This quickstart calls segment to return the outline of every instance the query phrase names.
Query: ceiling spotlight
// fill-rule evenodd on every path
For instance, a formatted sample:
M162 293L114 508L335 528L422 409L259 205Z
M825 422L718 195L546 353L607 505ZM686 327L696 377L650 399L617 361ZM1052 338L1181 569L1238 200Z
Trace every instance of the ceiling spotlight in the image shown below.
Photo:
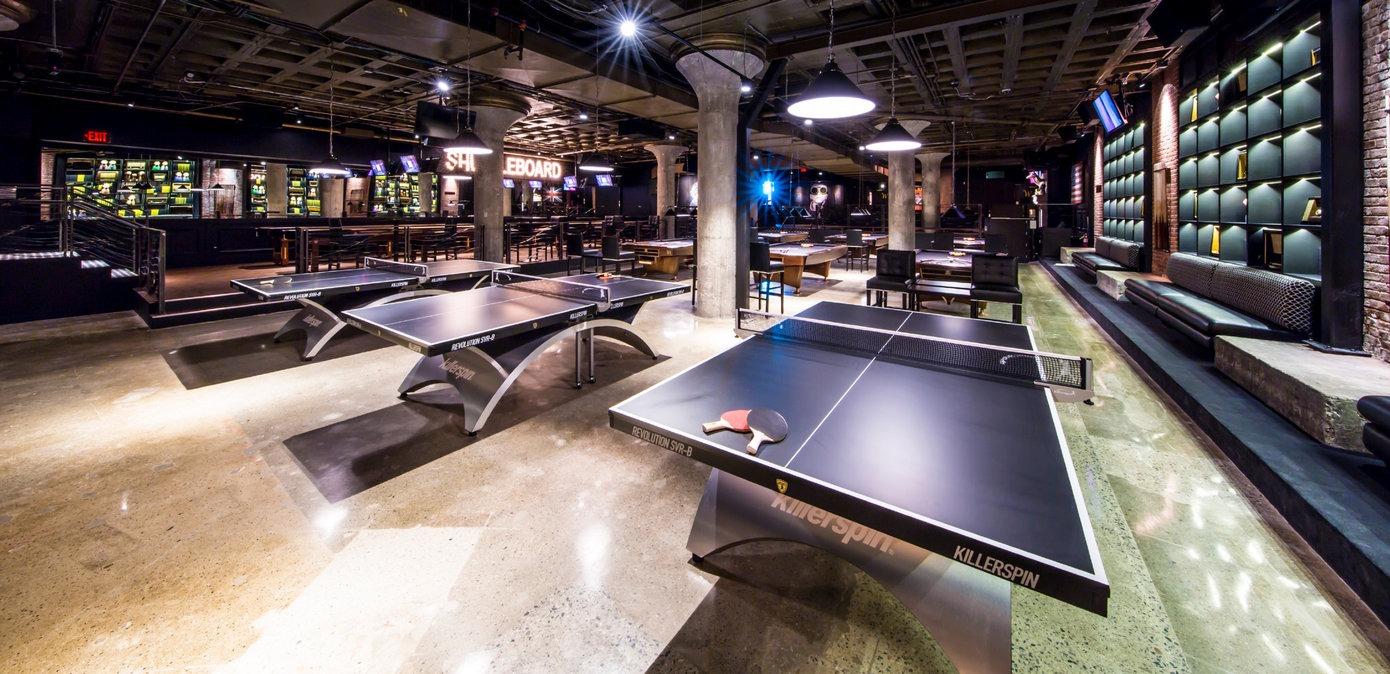
M439 93L443 94L447 94L451 89L451 84L447 80L441 79L436 81L435 88Z
M813 119L809 118L807 118L803 120L803 125L806 126L811 126L813 123Z
M134 108L135 106L136 105L132 102L128 102L127 105L128 108Z
M743 81L740 86L740 92L746 94L752 92L752 87L750 83L746 81Z
M589 115L585 112L580 112L578 116L578 119L582 121L586 121L589 119Z
M666 136L668 140L674 140L676 139L676 135L674 133L670 133Z
M752 156L753 160L758 160L760 159L760 155L759 154L755 154Z
M858 148L858 150L863 151L866 149L865 145L859 145Z
M418 133L417 134L413 134L413 138L417 140L421 139Z
M638 28L636 21L629 18L630 19L625 19L620 23L619 30L620 35L625 38L631 38L636 35Z
M301 124L303 123L301 118L297 118L296 120L296 124Z

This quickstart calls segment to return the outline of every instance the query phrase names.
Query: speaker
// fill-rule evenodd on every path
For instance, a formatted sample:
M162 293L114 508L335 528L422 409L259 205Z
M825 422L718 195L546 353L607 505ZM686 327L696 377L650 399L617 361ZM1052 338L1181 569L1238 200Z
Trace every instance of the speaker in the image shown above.
M1155 38L1166 47L1171 47L1183 40L1190 39L1210 25L1210 3L1206 0L1164 0L1156 5L1146 22Z
M1076 115L1080 121L1083 127L1091 124L1096 120L1093 108L1089 99L1080 104L1076 110Z

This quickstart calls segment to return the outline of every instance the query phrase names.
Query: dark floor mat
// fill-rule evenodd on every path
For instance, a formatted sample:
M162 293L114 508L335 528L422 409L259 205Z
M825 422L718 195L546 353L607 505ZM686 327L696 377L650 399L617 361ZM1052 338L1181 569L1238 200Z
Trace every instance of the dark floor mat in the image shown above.
M431 405L412 402L405 402L289 438L285 445L323 496L330 502L337 502L429 463L463 447L471 441L462 428L462 417L449 405Z
M288 438L285 445L323 496L333 503L409 472L471 444L475 439L467 436L456 391L441 384L410 395L407 401ZM558 353L548 353L531 365L500 400L476 438L490 437L548 410L612 384L666 359L654 360L628 348L599 339L595 344L596 383L573 389L573 363L568 345ZM600 426L608 422L600 413L591 422Z
M273 332L230 339L200 343L181 347L165 354L165 361L188 390L297 367L308 362L301 359L305 340L300 333L289 334L279 343L273 342ZM313 361L319 362L352 355L391 346L386 341L351 328L343 328L319 353Z

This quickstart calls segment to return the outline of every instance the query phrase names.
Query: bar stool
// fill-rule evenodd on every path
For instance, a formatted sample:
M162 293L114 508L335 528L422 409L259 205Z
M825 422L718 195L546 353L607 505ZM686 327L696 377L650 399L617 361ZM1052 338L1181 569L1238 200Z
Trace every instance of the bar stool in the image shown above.
M757 291L755 296L761 311L770 312L770 301L772 282L775 277L777 285L777 293L779 297L779 313L785 313L784 274L784 264L780 261L772 261L770 257L770 244L764 241L755 241L750 244L750 274L753 278Z

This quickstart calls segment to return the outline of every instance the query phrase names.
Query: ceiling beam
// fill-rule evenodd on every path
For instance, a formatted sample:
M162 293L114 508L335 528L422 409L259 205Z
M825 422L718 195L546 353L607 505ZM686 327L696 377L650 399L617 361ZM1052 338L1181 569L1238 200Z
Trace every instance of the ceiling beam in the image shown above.
M943 33L949 57L956 80L954 87L959 94L967 96L972 93L971 80L967 63L964 53L963 39L960 34L958 26L953 25L943 28Z
M1004 39L1005 44L1001 78L1001 91L1010 93L1013 89L1018 75L1018 68L1022 47L1023 17L1022 13L1009 16L1006 20Z
M1009 15L1027 11L1040 11L1073 5L1076 0L1054 0L1043 2L1032 0L976 0L938 9L932 9L901 15L897 19L897 36L901 38L944 29L949 26L955 27L1002 19ZM835 35L835 46L854 47L884 41L893 31L889 24L877 18L837 28ZM828 30L815 30L796 37L777 42L768 51L768 58L791 57L825 48Z
M1094 81L1097 85L1107 80L1119 64L1132 52L1135 47L1148 33L1147 20L1156 6L1156 0L1150 2L1133 26L1126 37L1107 60L1099 71Z

